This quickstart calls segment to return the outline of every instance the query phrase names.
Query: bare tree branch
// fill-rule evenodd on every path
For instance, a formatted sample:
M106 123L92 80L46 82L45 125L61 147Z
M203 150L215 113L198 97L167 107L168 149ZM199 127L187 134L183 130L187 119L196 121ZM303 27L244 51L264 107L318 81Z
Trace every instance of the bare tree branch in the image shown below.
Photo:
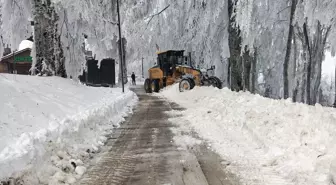
M159 12L155 14L151 15L151 17L147 24L147 26L148 26L154 17L159 15L171 6L169 5L167 6Z
M291 6L288 6L278 12L277 14L279 15L280 13L288 9L289 8L291 8Z

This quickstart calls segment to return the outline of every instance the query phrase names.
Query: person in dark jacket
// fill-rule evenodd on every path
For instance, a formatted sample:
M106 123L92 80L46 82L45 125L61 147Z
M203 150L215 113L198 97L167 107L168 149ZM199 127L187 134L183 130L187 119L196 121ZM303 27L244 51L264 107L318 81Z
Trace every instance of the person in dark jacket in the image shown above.
M132 80L132 85L136 85L135 76L134 72L133 71L131 76Z

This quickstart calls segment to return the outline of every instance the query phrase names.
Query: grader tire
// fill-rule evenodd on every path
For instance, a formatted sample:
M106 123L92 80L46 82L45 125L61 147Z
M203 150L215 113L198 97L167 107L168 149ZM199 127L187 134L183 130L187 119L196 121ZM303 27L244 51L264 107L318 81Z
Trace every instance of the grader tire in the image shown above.
M160 89L160 87L159 80L153 80L151 84L151 91L154 92L158 93Z
M194 80L193 79L189 79L189 80L191 83L191 89L193 89L196 85Z
M187 79L182 79L179 84L179 91L182 92L190 90L194 88L195 84L194 80L193 79L189 79L185 78Z
M218 77L212 76L210 77L209 78L210 83L213 87L217 87L218 89L222 89L222 82L221 81Z
M148 93L152 93L151 82L151 80L147 78L145 81L144 86L145 92Z

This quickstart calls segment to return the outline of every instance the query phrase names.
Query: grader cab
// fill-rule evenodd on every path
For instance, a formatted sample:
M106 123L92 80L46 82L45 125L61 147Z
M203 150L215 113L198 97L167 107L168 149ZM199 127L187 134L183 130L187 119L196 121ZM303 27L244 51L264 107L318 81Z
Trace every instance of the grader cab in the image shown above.
M193 89L195 86L210 85L220 88L222 85L220 80L216 76L208 77L207 73L203 73L199 70L193 67L191 63L191 58L184 55L184 50L168 50L170 51L158 52L157 64L148 70L149 74L149 78L146 79L144 85L146 93L159 92L159 90L167 86L179 83L179 88L181 92L187 90ZM214 67L210 68L214 70Z

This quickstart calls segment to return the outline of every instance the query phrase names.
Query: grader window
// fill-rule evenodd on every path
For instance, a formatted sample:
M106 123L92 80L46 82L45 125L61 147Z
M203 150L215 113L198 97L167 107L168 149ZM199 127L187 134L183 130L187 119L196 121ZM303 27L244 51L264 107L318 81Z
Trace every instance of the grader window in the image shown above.
M183 59L184 58L180 57L179 56L177 64L180 65L182 65L183 61Z

